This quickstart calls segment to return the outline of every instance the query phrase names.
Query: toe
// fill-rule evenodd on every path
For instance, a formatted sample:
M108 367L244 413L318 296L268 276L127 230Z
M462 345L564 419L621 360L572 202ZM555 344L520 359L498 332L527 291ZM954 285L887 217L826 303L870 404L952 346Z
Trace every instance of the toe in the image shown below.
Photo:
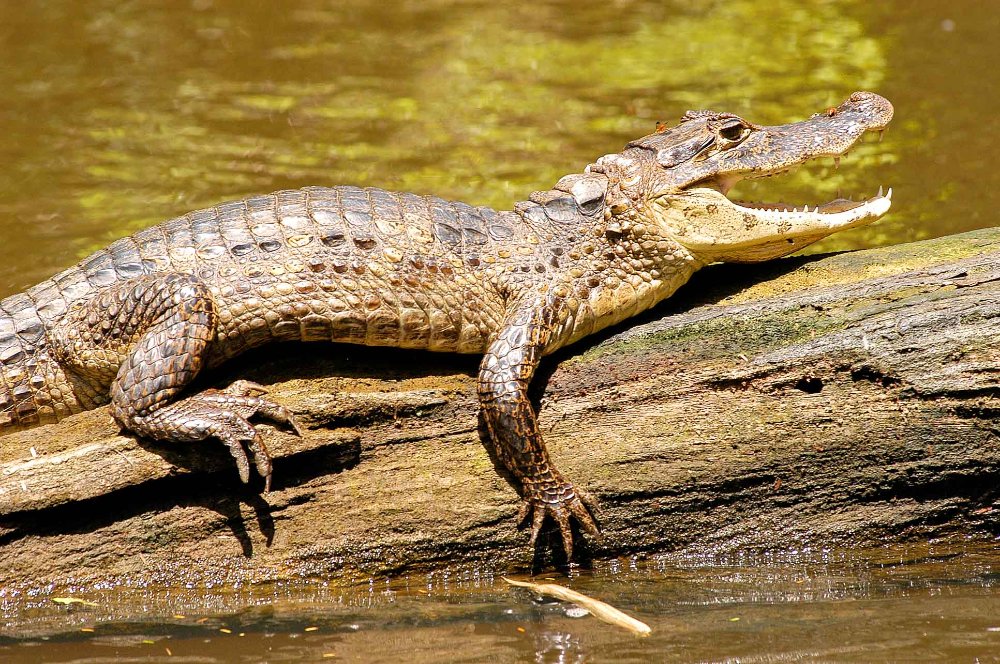
M297 436L303 437L303 430L297 419L294 415L289 414L288 419L288 423L291 427Z
M539 506L534 506L533 516L532 517L531 536L529 542L529 546L534 546L541 531L545 517L545 509Z
M566 511L561 509L556 509L554 512L554 517L559 527L567 560L572 560L573 554L573 535L569 517Z
M576 500L570 509L573 515L578 521L585 532L595 538L600 537L600 530L591 513L585 504Z
M236 463L240 479L245 484L249 483L249 460L246 453L243 449L240 441L237 440L225 441Z

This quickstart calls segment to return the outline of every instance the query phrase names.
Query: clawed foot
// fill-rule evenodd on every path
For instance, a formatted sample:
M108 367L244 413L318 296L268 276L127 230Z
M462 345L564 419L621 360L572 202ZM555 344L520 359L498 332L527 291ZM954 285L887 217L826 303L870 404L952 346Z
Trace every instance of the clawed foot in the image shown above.
M239 413L246 418L257 415L274 422L288 426L299 436L303 435L302 429L294 415L289 409L275 402L265 399L260 396L268 393L268 389L262 385L251 381L239 380L220 391L210 390L196 396L195 398L213 397ZM236 398L226 398L227 395Z
M573 555L573 536L570 518L575 518L584 532L596 539L601 535L595 517L598 513L596 501L586 493L568 484L555 491L547 492L541 496L527 498L522 505L519 516L519 527L525 527L530 521L531 533L529 545L534 547L546 517L549 516L558 524L567 560L571 562Z
M245 483L249 483L251 455L257 472L265 480L265 492L270 491L272 472L272 460L263 440L248 419L256 415L291 428L298 435L302 436L302 430L295 417L286 407L262 397L268 390L257 383L240 380L223 390L208 390L165 406L144 417L133 419L129 426L138 433L162 440L194 442L212 438L222 441L228 448L236 463L240 478Z
M282 405L261 397L268 392L266 387L251 381L239 380L222 390L210 390L194 396L190 400L212 405L235 414L245 423L246 427L242 436L220 436L227 445L236 461L241 480L245 483L249 483L249 461L241 443L245 442L253 457L258 473L265 479L265 492L270 491L272 472L272 463L270 455L261 438L253 426L245 421L251 417L257 415L274 422L288 426L299 436L303 435L302 430L293 413Z

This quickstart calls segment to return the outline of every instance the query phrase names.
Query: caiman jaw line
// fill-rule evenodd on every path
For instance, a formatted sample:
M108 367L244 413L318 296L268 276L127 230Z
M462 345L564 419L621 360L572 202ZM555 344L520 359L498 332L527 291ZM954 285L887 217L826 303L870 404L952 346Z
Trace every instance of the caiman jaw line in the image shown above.
M790 222L796 224L820 223L835 227L845 224L852 224L865 219L876 219L884 215L891 206L892 187L884 194L881 186L875 196L859 202L847 199L839 198L824 204L812 207L807 204L800 208L782 203L759 203L728 199L728 193L744 176L731 174L711 179L685 189L685 193L719 199L719 202L739 212L752 215L757 222L782 224ZM794 167L787 167L773 172L754 175L752 179L774 176L789 172Z
M813 222L826 223L833 227L853 223L860 220L881 217L888 211L891 205L892 189L890 188L884 193L881 187L876 195L858 203L847 199L837 199L822 205L814 206L805 205L800 208L779 204L749 203L724 199L727 203L742 212L752 214L759 222L770 223L792 222L797 224Z

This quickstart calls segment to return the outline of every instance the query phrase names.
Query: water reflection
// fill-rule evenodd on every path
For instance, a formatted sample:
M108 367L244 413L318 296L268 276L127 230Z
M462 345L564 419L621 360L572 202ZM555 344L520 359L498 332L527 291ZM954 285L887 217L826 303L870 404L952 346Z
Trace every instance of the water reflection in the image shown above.
M534 661L538 664L581 664L587 661L585 651L580 647L579 638L570 633L562 632L552 632L544 631L536 635L535 642L535 654Z
M945 661L989 661L1000 649L1000 594L996 593L1000 559L995 542L909 545L873 550L842 550L782 555L780 562L767 554L733 567L730 560L668 556L556 580L626 610L652 625L653 635L642 639L589 617L572 617L564 604L536 601L529 592L509 589L501 581L409 578L338 590L316 583L252 590L240 601L251 608L236 612L222 610L218 598L211 598L212 611L178 615L155 590L141 601L125 596L92 596L98 607L80 607L73 616L48 602L41 611L62 615L62 628L51 622L33 638L24 633L40 623L20 620L22 639L10 640L11 630L0 631L0 657L5 662L95 662L124 657L137 662L169 661L348 661L371 662L493 662L802 661ZM119 618L101 621L99 614L119 611ZM188 590L185 600L196 603L199 593Z

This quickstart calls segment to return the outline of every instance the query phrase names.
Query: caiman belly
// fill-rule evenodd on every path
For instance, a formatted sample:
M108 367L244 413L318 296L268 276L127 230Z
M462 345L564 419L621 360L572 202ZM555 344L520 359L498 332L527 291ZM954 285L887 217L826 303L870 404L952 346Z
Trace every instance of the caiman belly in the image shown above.
M273 341L320 341L482 354L503 318L503 301L484 288L482 280L472 274L451 269L446 272L415 274L411 271L359 265L346 273L287 273L286 279L248 279L237 284L211 287L218 311L219 321L213 352L216 362ZM237 292L240 284L247 292Z

